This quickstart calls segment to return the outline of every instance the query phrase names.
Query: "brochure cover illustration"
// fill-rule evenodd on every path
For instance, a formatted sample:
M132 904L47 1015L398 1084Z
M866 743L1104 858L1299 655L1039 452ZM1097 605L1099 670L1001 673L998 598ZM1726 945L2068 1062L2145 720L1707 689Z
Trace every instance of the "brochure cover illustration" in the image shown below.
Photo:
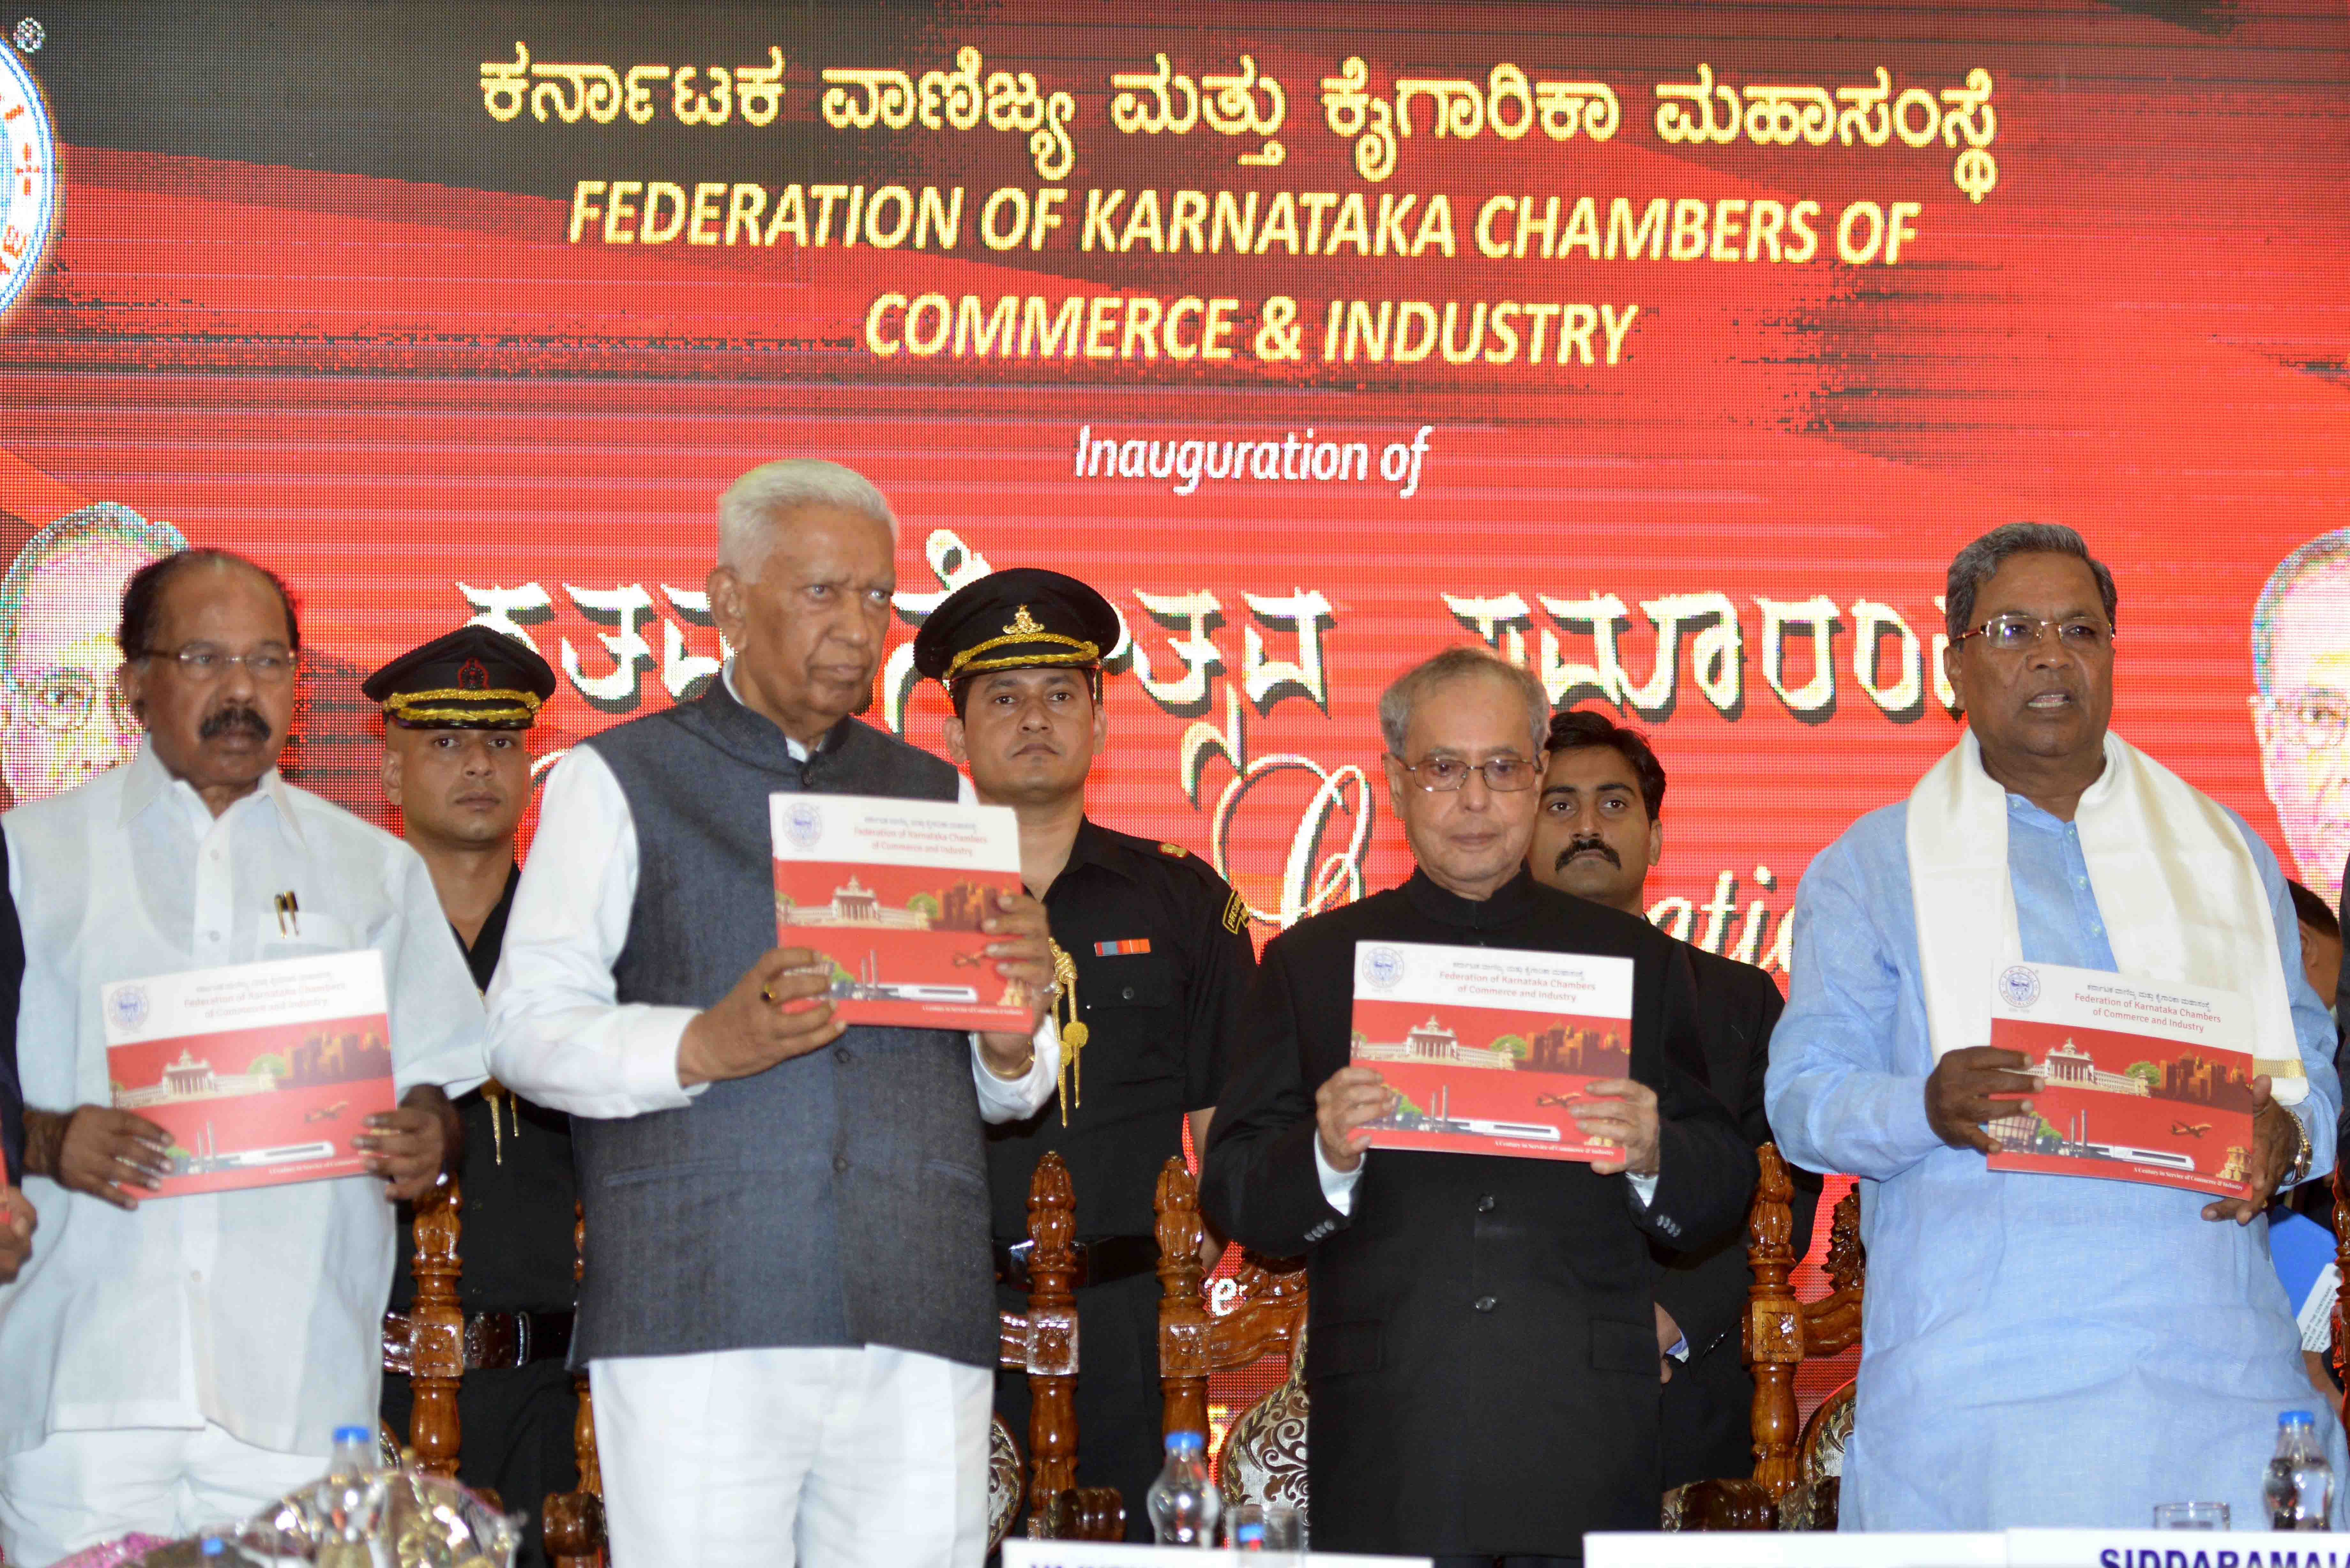
M1992 1169L2094 1177L2238 1197L2249 1172L2253 1097L2249 1007L2240 993L2053 965L2028 963L2005 965L1996 977L1990 1044L2025 1054L2034 1085L2032 1112L1999 1117L1987 1125L2003 1148L1988 1161Z
M1633 963L1627 959L1398 942L1361 942L1356 947L1351 1060L1377 1069L1400 1098L1396 1111L1371 1125L1371 1147L1591 1162L1617 1157L1617 1149L1585 1139L1570 1113L1595 1080L1624 1077L1628 1072Z
M364 1174L364 1155L352 1146L369 1116L394 1108L395 1100L381 956L371 950L213 968L111 983L100 994L113 1105L159 1124L172 1136L171 1169L155 1194L162 1197L287 1184Z
M983 950L993 939L981 929L998 893L1021 889L1016 820L1008 807L855 796L778 793L770 796L778 946L811 948L831 961L830 997L839 1015L852 1023L992 1031L1028 1028L1029 988L1000 974Z

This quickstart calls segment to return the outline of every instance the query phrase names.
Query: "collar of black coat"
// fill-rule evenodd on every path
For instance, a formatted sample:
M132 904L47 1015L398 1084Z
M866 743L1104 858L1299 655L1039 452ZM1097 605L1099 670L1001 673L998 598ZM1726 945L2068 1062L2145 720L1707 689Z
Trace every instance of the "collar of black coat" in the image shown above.
M1424 870L1416 869L1402 889L1417 911L1440 923L1472 929L1494 929L1521 920L1532 910L1536 901L1534 880L1530 870L1522 867L1516 875L1484 900L1472 900L1446 890L1428 877Z

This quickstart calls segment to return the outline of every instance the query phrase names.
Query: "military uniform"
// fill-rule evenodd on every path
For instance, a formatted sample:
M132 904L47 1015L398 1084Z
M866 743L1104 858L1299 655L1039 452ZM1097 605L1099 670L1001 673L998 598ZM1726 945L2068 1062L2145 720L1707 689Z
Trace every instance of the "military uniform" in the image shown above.
M454 1102L464 1127L466 1156L462 1179L459 1299L466 1316L467 1361L459 1393L461 1480L496 1492L506 1508L530 1516L517 1566L546 1564L539 1516L546 1494L575 1490L578 1481L573 1436L577 1403L567 1361L573 1318L576 1190L567 1116L524 1101L493 1082ZM386 722L426 728L524 728L554 686L553 671L526 647L484 628L469 627L414 651L372 675L363 689L384 708ZM516 866L472 944L458 937L477 987L485 990L495 971L521 871ZM399 1259L390 1304L391 1316L405 1317L414 1299L412 1213L402 1205ZM386 1376L380 1412L396 1438L405 1440L413 1399L408 1377Z
M1000 1307L1025 1311L1028 1184L1039 1158L1056 1150L1069 1168L1076 1210L1080 1369L1076 1386L1078 1486L1117 1486L1127 1502L1128 1539L1150 1540L1145 1494L1163 1465L1157 1344L1159 1295L1153 1201L1160 1167L1181 1153L1185 1113L1214 1105L1223 1085L1225 1051L1256 963L1243 905L1220 876L1180 846L1130 836L1081 820L1066 862L1043 898L1061 976L1063 1075L1059 1095L1033 1118L985 1129ZM920 672L953 685L991 670L1057 666L1085 667L1097 680L1100 657L1118 639L1116 612L1089 587L1057 574L1022 568L995 574L952 594L925 623L915 647ZM1030 1394L1024 1373L998 1372L995 1408L1025 1448Z
M1011 1252L1027 1235L1027 1186L1038 1158L1057 1150L1070 1168L1077 1238L1088 1271L1077 1291L1081 1369L1076 1388L1079 1486L1117 1485L1127 1500L1129 1539L1149 1540L1144 1494L1162 1466L1153 1197L1163 1161L1181 1155L1184 1113L1214 1105L1223 1085L1225 1043L1237 1028L1240 1002L1256 966L1244 919L1230 888L1200 860L1177 849L1086 823L1080 827L1067 864L1044 898L1054 941L1075 961L1075 1016L1087 1026L1084 1045L1066 1052L1062 1094L1035 1118L986 1129L1001 1306L1025 1310L1025 1254ZM998 1374L996 1407L1025 1446L1030 1399L1024 1374L1005 1371Z

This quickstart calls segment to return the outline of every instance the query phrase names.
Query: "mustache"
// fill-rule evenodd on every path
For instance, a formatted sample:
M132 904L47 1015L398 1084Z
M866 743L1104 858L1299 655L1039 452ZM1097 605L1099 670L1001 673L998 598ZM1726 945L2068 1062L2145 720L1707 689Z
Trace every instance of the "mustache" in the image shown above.
M1574 856L1586 850L1596 850L1604 855L1610 864L1620 868L1621 863L1619 855L1602 840L1592 837L1573 839L1555 857L1554 869L1563 869Z
M208 740L230 733L247 735L255 740L267 740L273 732L269 722L253 707L241 703L234 703L218 709L205 716L199 725L199 739Z

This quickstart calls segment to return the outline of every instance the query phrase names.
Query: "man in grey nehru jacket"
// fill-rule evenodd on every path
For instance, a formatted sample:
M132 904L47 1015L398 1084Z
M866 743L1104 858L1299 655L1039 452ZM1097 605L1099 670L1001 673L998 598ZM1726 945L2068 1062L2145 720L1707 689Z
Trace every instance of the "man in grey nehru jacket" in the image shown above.
M868 703L890 618L897 523L869 482L836 463L797 459L753 469L722 495L709 605L733 657L702 696L608 731L577 746L547 776L536 848L519 885L491 1002L494 1072L514 1092L571 1116L588 1250L571 1359L589 1370L611 1542L617 1566L808 1563L976 1566L985 1552L986 1442L997 1342L982 1124L1031 1116L1053 1092L1058 1068L1045 917L1034 898L1006 895L987 921L996 968L1030 989L1033 1032L976 1034L844 1024L823 1000L830 972L808 950L776 948L768 797L779 790L952 801L969 791L952 767L852 717Z

